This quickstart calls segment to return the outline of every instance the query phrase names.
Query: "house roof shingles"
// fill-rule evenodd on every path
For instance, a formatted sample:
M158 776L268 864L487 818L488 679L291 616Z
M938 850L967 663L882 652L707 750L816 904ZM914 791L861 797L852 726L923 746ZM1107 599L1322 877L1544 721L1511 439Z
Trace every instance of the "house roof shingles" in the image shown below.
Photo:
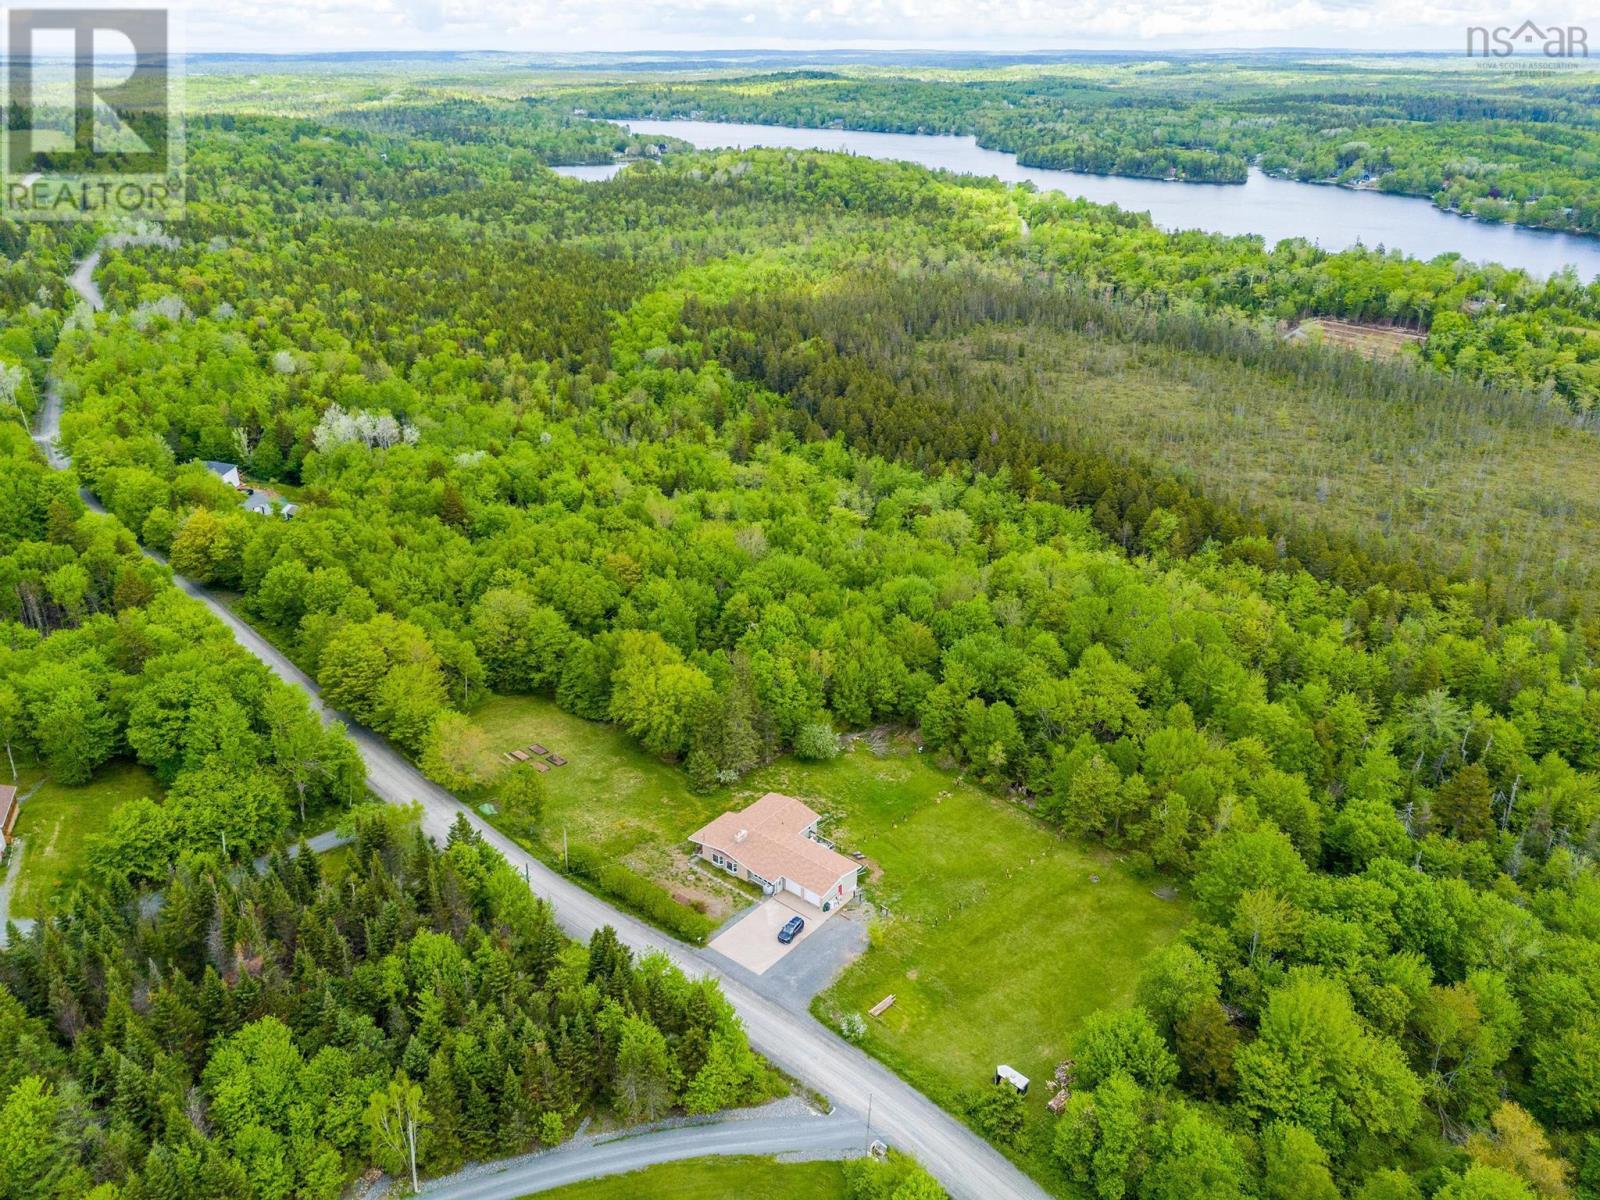
M690 836L690 841L715 848L769 881L790 879L818 895L829 890L846 874L860 870L857 863L807 837L804 832L818 820L818 815L801 801L778 793L768 793L742 811L724 813Z

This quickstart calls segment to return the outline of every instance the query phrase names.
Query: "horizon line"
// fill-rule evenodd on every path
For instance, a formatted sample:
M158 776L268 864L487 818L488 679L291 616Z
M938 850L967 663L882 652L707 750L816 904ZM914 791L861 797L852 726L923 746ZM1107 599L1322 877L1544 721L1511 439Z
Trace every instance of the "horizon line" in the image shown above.
M556 58L580 56L677 58L715 56L888 55L942 54L969 57L1000 57L1119 56L1222 55L1342 54L1381 58L1416 56L1464 56L1460 48L1446 47L1377 48L1354 46L1287 45L1277 46L1167 47L1136 46L1078 47L1051 47L1035 49L970 49L937 45L868 47L819 45L814 47L709 47L701 49L622 48L618 49L516 50L471 47L422 49L401 46L361 49L269 50L250 49L208 49L184 51L179 57L217 57L302 59L327 56L356 57L404 56L409 57L475 56L509 58ZM1539 53L1519 51L1507 57L1542 59L1550 56ZM1593 62L1600 69L1600 56Z

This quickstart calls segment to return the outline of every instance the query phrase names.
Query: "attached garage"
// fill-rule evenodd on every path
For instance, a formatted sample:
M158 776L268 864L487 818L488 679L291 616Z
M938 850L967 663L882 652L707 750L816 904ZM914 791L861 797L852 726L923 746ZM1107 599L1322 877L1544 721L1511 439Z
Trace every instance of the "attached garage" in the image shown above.
M830 910L845 904L856 889L860 866L837 852L817 834L818 814L797 799L770 792L743 811L725 813L691 836L701 855L717 867L761 885L768 894L781 893L801 899L819 909Z

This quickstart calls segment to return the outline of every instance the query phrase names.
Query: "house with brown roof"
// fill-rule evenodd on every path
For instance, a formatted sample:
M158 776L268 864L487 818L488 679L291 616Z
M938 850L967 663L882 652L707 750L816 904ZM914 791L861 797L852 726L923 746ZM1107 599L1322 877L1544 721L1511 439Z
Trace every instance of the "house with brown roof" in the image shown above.
M20 810L20 805L17 799L17 787L10 785L0 785L0 850L9 845L13 839L14 826Z
M769 792L742 811L724 813L690 836L701 856L717 868L760 885L768 893L787 892L827 911L846 903L855 892L860 865L841 854L817 834L818 814L796 798Z

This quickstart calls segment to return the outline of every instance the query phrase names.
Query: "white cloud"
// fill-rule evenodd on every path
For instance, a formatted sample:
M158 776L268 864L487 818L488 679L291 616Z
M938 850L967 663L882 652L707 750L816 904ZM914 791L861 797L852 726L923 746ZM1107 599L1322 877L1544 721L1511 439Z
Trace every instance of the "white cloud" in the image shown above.
M966 50L1200 48L1308 46L1384 49L1453 49L1462 45L1466 25L1516 23L1525 15L1600 28L1600 0L1567 0L1564 12L1511 10L1487 0L1424 0L1401 7L1390 0L1138 0L1114 5L1097 0L648 0L291 0L267 7L252 0L213 0L187 10L188 47L195 51L427 50L431 49L532 51L862 47L933 47Z

